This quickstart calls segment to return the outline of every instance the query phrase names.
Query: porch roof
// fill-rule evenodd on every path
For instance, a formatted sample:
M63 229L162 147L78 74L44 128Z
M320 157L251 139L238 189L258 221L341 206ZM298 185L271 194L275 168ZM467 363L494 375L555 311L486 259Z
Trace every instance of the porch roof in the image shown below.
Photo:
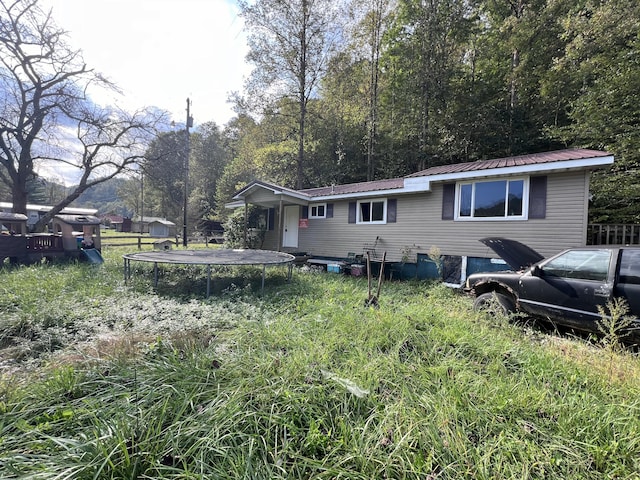
M227 205L233 207L242 205L246 202L266 207L270 207L280 203L287 204L294 204L307 205L312 197L304 192L284 187L271 183L263 181L253 181L237 192L232 198L235 201Z

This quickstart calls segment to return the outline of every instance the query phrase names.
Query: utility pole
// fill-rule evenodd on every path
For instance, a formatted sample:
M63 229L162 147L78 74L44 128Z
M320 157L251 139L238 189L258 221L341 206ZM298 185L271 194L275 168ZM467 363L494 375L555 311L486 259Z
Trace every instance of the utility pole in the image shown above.
M190 114L190 99L186 98L187 105L186 110L187 114L186 125L186 153L184 163L184 194L183 217L183 246L188 247L187 230L187 218L188 196L189 168L190 142L190 137L189 128L193 126L193 119Z
M143 234L144 214L144 173L142 168L141 167L140 174L141 189L140 208L140 232L141 236Z

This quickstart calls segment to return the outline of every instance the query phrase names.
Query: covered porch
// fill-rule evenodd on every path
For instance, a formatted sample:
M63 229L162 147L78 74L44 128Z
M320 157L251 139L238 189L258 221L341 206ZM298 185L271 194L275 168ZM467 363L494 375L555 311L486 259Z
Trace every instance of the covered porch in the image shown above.
M295 251L300 248L299 241L299 229L304 226L305 219L301 218L300 212L301 208L308 208L310 197L303 193L266 182L254 181L235 194L232 202L227 204L227 208L236 208L245 207L244 236L244 244L248 246L248 236L249 228L247 214L249 205L254 205L265 209L264 224L262 226L265 230L265 248L280 251Z

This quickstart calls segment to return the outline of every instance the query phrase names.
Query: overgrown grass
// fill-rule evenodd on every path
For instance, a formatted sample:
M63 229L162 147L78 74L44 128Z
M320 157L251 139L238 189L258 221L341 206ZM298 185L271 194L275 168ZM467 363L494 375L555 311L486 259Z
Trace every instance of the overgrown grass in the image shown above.
M638 478L640 463L640 365L634 352L604 352L582 341L562 338L472 313L469 300L438 284L388 283L383 286L379 309L365 307L367 280L297 271L291 283L284 283L285 270L270 269L264 297L259 295L259 277L248 270L220 272L214 297L203 299L203 271L167 268L154 294L151 271L139 266L131 285L123 285L120 251L112 250L101 268L72 264L1 271L3 293L2 348L5 372L0 390L0 470L2 478L120 479L125 478L369 479Z

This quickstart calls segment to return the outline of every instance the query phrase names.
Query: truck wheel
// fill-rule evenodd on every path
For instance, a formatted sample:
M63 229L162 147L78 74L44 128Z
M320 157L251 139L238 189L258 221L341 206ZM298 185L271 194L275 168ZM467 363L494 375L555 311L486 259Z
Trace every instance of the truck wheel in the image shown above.
M474 311L480 311L489 313L493 315L499 314L500 315L508 316L516 312L515 304L512 298L504 294L496 292L488 292L478 296L474 301L473 305Z

